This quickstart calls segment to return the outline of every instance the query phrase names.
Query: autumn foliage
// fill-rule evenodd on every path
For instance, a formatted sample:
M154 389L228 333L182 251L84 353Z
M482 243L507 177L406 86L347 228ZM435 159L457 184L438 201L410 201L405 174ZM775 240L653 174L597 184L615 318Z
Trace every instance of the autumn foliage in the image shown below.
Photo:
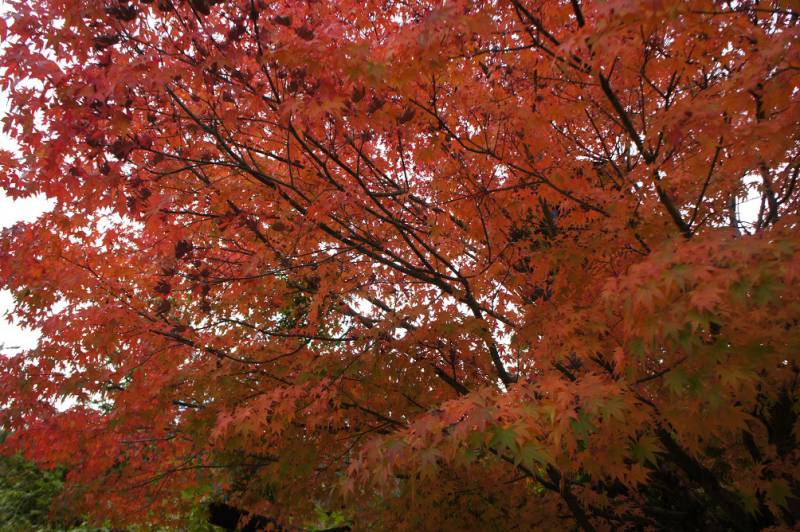
M20 146L0 159L0 186L12 197L47 194L55 207L33 223L16 225L2 234L0 279L15 296L14 318L43 333L37 349L0 359L1 426L13 432L3 447L68 472L64 496L76 513L120 524L174 522L201 497L219 500L289 526L308 526L319 511L341 511L355 529L468 530L599 529L740 530L794 526L800 517L800 327L800 187L800 14L790 1L384 0L9 0L10 12L1 26L3 85L11 104L2 127Z

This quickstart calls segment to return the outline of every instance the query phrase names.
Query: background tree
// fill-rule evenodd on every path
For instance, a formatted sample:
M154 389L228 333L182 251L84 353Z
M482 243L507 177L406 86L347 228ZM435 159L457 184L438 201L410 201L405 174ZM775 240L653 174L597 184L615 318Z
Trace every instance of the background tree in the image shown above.
M0 532L49 532L53 531L84 532L123 532L119 529L112 529L87 525L83 516L77 517L73 509L68 506L70 497L62 497L64 486L63 478L66 472L61 468L50 470L43 470L17 454L9 456L0 456ZM218 505L207 497L198 503L192 505L180 516L176 518L181 524L183 529L199 532L212 532L226 529L212 526L228 524L223 518L231 513L224 514L217 509ZM142 530L166 531L171 529L141 525L132 528L131 532ZM324 524L331 523L332 515L320 515L318 521ZM231 528L235 527L239 521L239 515L235 514Z
M797 10L786 2L455 0L443 4L423 1L106 0L14 0L2 54L3 84L13 103L3 127L20 145L19 154L3 154L0 182L9 196L44 193L56 201L51 213L6 231L0 254L0 277L16 297L15 317L43 332L37 349L2 360L3 425L16 431L7 444L47 466L65 463L73 509L118 523L165 521L191 502L178 494L214 490L235 506L295 525L342 507L356 528L501 529L746 529L794 525L798 516L798 320L800 316L798 214L800 54ZM742 220L737 204L749 197L760 198L759 215Z
M0 530L6 531L43 530L52 522L50 512L53 497L58 494L62 486L59 471L39 471L34 465L18 456L2 456L0 460Z

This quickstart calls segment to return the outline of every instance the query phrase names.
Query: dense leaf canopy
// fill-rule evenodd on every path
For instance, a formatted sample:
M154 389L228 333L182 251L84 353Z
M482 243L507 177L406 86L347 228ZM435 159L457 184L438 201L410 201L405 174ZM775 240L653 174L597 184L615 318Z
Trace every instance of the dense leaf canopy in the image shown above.
M800 49L797 4L783 1L393 0L9 0L10 14L0 25L2 84L12 103L2 125L20 149L0 155L0 186L13 198L45 193L55 203L51 212L5 231L0 249L0 279L15 295L14 317L43 334L36 349L0 359L1 426L14 433L4 445L43 464L67 468L65 496L74 512L121 524L164 521L206 495L291 526L312 522L320 512L341 512L356 529L747 529L793 525L800 514L799 402L800 223Z

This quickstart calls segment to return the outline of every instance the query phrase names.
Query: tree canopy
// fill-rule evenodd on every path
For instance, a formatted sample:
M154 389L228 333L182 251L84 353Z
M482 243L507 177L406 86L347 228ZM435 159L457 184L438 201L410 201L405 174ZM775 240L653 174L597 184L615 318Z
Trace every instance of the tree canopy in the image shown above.
M0 153L0 187L12 197L46 194L55 206L37 220L5 229L0 247L0 280L15 296L14 318L42 333L37 348L0 359L1 425L13 433L2 446L48 467L65 467L63 502L77 514L120 525L165 523L207 495L291 528L315 521L322 511L358 529L651 529L744 530L795 525L800 514L799 387L800 254L798 174L800 170L800 11L788 1L392 0L9 0L10 13L0 22L2 87L11 103L1 125L19 149ZM745 217L744 200L761 206Z

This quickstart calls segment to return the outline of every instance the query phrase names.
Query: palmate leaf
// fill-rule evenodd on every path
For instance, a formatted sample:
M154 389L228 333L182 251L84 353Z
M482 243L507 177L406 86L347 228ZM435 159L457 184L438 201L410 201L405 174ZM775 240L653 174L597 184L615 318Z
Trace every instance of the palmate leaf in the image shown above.
M630 448L631 456L641 464L655 464L658 462L657 453L662 449L656 437L649 434L645 434L638 438L635 444Z
M628 406L622 397L609 397L598 404L598 411L604 419L615 419L621 421L625 419L625 414Z
M503 451L508 450L512 455L519 454L519 446L517 442L517 435L512 428L498 427L492 430L492 436L489 445L494 448Z
M553 463L553 457L541 446L533 442L528 442L521 447L516 458L517 463L520 463L529 469L533 469L536 465L545 466Z
M351 528L440 530L569 529L747 530L792 527L799 521L797 443L800 352L800 165L800 51L797 8L780 1L458 0L268 2L264 0L9 0L2 10L3 130L15 147L0 153L0 191L12 198L46 196L52 208L39 218L4 229L0 244L0 283L15 297L9 316L41 335L37 348L0 356L0 425L13 433L0 450L64 469L69 514L122 529L172 527L206 498L284 529L322 521L316 510L341 511Z
M664 380L666 386L674 395L680 395L685 394L690 384L690 382L684 371L680 368L675 368L666 373Z

